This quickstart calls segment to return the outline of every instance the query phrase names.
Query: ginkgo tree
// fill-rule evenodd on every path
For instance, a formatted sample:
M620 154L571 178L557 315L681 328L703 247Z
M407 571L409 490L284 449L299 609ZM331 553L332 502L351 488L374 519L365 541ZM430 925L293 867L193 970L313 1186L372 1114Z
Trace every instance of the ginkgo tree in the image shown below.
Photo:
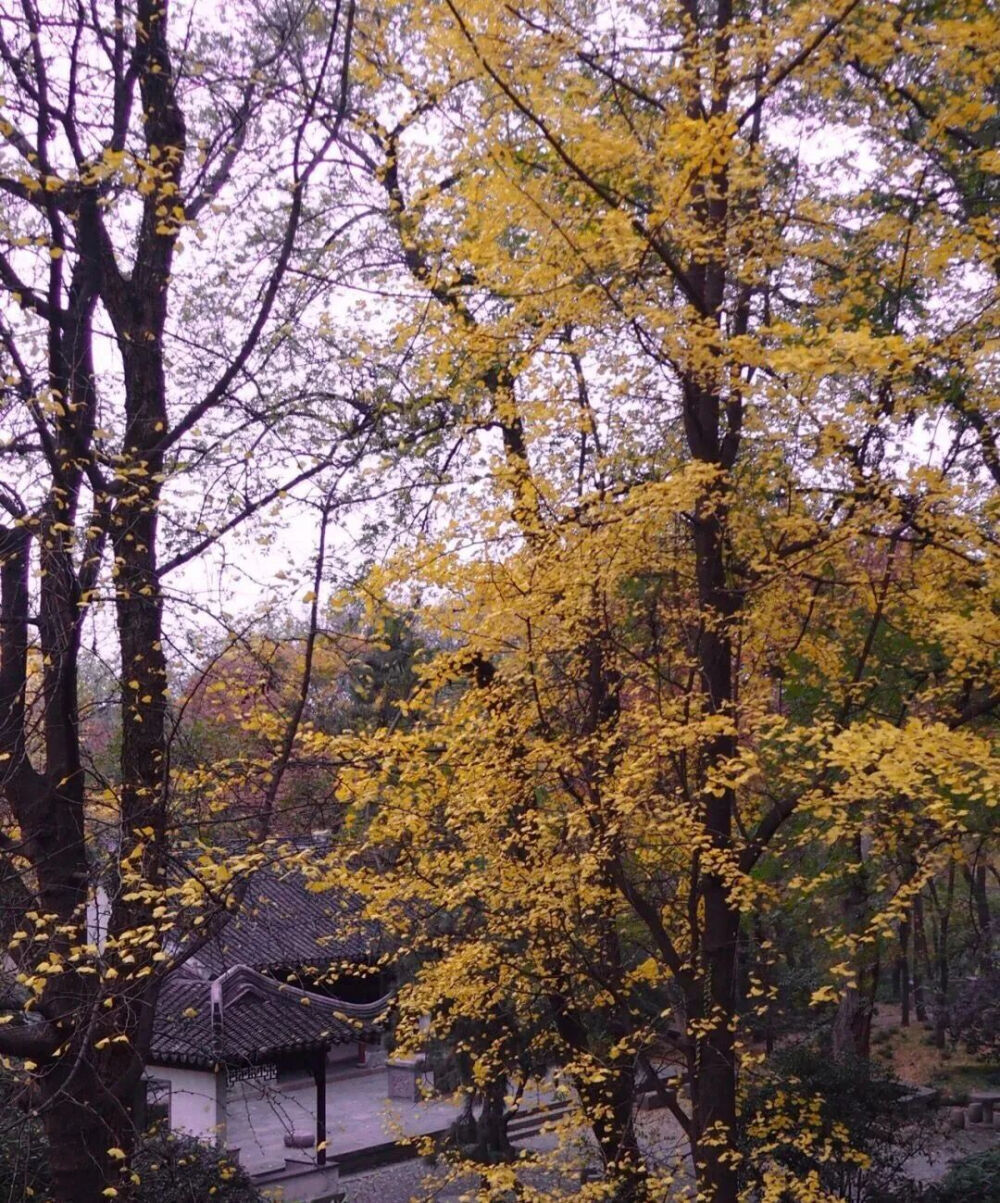
M755 1123L756 1153L738 1139L739 1087L750 1018L771 987L753 978L744 998L736 970L740 928L795 897L818 905L829 976L814 1002L839 1001L840 1047L865 1045L870 947L895 929L917 893L997 798L997 498L989 477L995 425L995 218L942 182L954 177L952 128L965 130L963 181L993 181L997 20L980 6L659 4L504 6L450 0L380 7L358 38L356 148L385 194L386 242L419 298L407 341L414 397L452 399L451 473L428 474L433 520L367 584L388 609L419 587L446 648L428 667L405 729L350 743L357 770L341 787L344 801L374 814L352 882L423 961L400 1003L415 1044L424 1014L434 1035L459 1039L481 1087L506 1078L511 1048L527 1040L570 1081L602 1155L604 1182L588 1189L631 1200L662 1193L673 1168L652 1161L635 1128L637 1070L673 1046L685 1068L664 1098L688 1144L699 1199L730 1203L744 1190L805 1200L823 1197L818 1177L797 1180L772 1158L774 1127ZM820 1139L811 1102L791 1118L803 1148ZM517 1175L503 1166L483 1181L508 1191ZM923 95L934 116L906 120ZM911 875L894 872L903 849Z

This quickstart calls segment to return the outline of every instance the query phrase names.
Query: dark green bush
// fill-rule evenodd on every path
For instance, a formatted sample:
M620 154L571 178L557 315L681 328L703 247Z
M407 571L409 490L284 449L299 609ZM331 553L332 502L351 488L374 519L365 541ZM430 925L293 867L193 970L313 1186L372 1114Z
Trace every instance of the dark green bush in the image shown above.
M963 1044L968 1052L978 1055L985 1061L1000 1065L1000 967L966 980L958 988L949 1013L949 1029L953 1041Z
M934 1203L1000 1203L1000 1147L971 1155L952 1165L931 1196Z
M879 1063L852 1058L837 1059L804 1045L780 1051L768 1061L763 1077L748 1091L743 1110L744 1147L752 1154L746 1164L754 1166L751 1135L754 1118L767 1114L779 1098L783 1100L778 1111L789 1119L781 1132L769 1134L767 1160L778 1163L799 1180L814 1172L826 1191L851 1203L874 1203L903 1182L902 1167L907 1159L926 1148L933 1135L933 1116L909 1107L904 1099L910 1090ZM815 1140L805 1147L801 1138L816 1099L820 1100ZM860 1166L853 1154L863 1154L868 1164ZM754 1179L751 1168L746 1185Z
M193 1138L166 1131L145 1136L136 1149L131 1166L140 1179L131 1196L135 1203L249 1203L257 1203L264 1198L255 1187L246 1171L211 1147Z
M127 1176L123 1179L121 1195L133 1203L262 1203L263 1198L244 1169L222 1157L215 1149L192 1138L164 1131L141 1137L134 1153L131 1170L140 1177L137 1185ZM44 1135L37 1117L16 1107L15 1090L5 1079L0 1085L0 1203L42 1203L49 1198L49 1176Z

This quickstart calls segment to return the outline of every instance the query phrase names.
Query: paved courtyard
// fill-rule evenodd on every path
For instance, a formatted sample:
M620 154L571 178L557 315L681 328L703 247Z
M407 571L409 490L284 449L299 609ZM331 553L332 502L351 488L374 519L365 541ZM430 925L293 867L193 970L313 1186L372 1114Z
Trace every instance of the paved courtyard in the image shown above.
M431 1100L414 1103L388 1098L388 1076L385 1067L343 1075L330 1075L326 1087L327 1160L336 1161L338 1154L374 1146L403 1137L431 1133L446 1128L458 1114L458 1105L448 1100ZM230 1092L227 1104L227 1148L240 1150L240 1162L253 1173L282 1164L286 1157L311 1156L311 1150L294 1151L285 1146L285 1136L296 1132L311 1137L315 1134L317 1090L310 1077L286 1083L244 1083Z

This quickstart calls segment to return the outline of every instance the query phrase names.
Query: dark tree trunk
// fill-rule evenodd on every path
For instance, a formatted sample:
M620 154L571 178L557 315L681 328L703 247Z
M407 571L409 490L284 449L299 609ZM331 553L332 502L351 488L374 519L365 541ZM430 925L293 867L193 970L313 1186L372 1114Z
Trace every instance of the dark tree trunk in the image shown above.
M925 1023L927 1019L927 1006L924 982L925 974L930 975L930 964L924 917L923 895L918 893L914 899L912 914L913 932L913 993L915 1017L919 1023Z
M877 964L874 969L865 969L865 985L848 987L841 996L832 1031L832 1046L836 1058L851 1057L866 1059L870 1056L872 1023L874 1007L874 992L877 981Z
M606 1175L613 1185L614 1199L620 1203L639 1203L646 1198L648 1187L648 1170L639 1145L634 1123L637 1089L634 1068L630 1059L627 1064L622 1064L599 1080L583 1073L575 1078L575 1085L602 1158ZM591 1055L591 1043L587 1025L562 996L550 995L549 1002L558 1033L568 1049L585 1058ZM613 1018L606 1032L614 1039L626 1037L629 1029ZM602 1060L605 1046L601 1045Z
M634 1122L636 1094L634 1073L630 1064L614 1073L597 1088L581 1084L588 1112L593 1117L592 1126L608 1176L614 1181L614 1203L642 1203L648 1192L648 1172L639 1144Z
M507 1079L503 1076L487 1084L481 1093L481 1107L475 1122L475 1135L476 1159L486 1163L510 1160L514 1153L507 1131L508 1121L506 1107Z
M724 878L715 870L696 875L702 910L698 973L687 996L689 1030L693 1046L689 1059L692 1090L691 1144L699 1172L699 1186L714 1203L735 1203L738 1191L734 1162L719 1154L732 1146L736 1129L736 1066L733 1024L737 1010L737 950L740 916ZM725 582L725 496L714 488L694 516L693 535L700 612L704 617L697 650L703 691L710 714L731 714L733 701L733 656L727 624L736 611L735 597ZM689 436L694 453L722 454L718 439L721 403L718 395L706 393L690 381L685 392L690 407ZM710 841L723 859L731 853L732 821L735 799L730 788L703 797L703 823ZM702 753L706 769L731 758L737 749L734 735L724 734L707 741ZM715 430L714 447L704 445L705 432ZM691 1032L691 1019L699 1020Z
M720 868L733 858L732 830L736 799L733 789L705 790L707 775L736 755L737 739L734 730L707 740L701 748L696 793L700 798L703 827L714 856L706 870L696 862L692 916L696 918L699 898L702 907L701 932L695 935L696 961L694 988L686 990L688 1009L705 1020L688 1032L692 1047L689 1059L692 1100L690 1135L700 1195L714 1203L736 1203L739 1192L735 1158L729 1156L736 1140L737 1072L734 1030L737 1012L736 954L741 914ZM700 628L694 649L705 712L736 722L735 670L731 631L742 605L742 595L730 586L728 575L728 474L736 462L741 442L744 400L738 383L692 371L683 378L684 434L693 459L718 473L696 507L691 526ZM709 253L691 264L689 278L703 317L720 336L727 289L733 283L727 247L730 181L726 166L714 171L707 187L692 186L692 203L702 225ZM722 119L728 111L732 84L729 57L733 10L731 0L720 0L701 31L704 49L711 49L715 70L710 110L713 119ZM749 311L741 301L730 315L732 333L745 334ZM697 119L705 118L701 97L691 97L688 114Z
M710 1199L735 1199L736 1182L729 1159L719 1156L733 1145L736 1128L736 1067L734 1038L731 1023L710 1022L708 1015L735 1014L735 980L733 952L739 920L720 888L709 884L703 891L705 911L703 962L706 967L707 982L699 983L688 999L689 1027L692 1018L698 1020L694 1030L701 1030L703 1022L708 1029L700 1040L693 1040L688 1057L688 1072L691 1083L692 1108L691 1141L701 1187Z
M316 127L336 39L344 37L343 90L354 14L330 25L323 65L305 91L281 248L239 350L204 396L170 430L165 369L168 290L178 234L226 185L263 85L254 72L239 110L221 119L225 149L187 197L182 186L187 149L180 85L169 52L169 0L136 0L119 21L103 20L99 5L13 5L4 17L14 36L0 39L0 61L25 121L18 148L45 184L19 187L20 200L49 243L44 285L17 294L23 308L46 327L45 370L35 368L32 323L3 324L3 352L19 370L12 392L33 420L32 451L39 465L30 508L4 485L0 505L15 521L0 533L0 788L22 831L18 853L30 864L21 883L34 894L23 913L45 915L44 934L32 931L17 951L28 976L46 957L61 970L35 976L34 1023L0 1025L0 1054L32 1061L39 1116L49 1137L55 1203L99 1203L105 1188L123 1189L121 1156L108 1157L109 1147L129 1153L133 1133L130 1113L148 1045L159 982L167 966L158 919L167 833L166 671L157 523L167 448L211 411L223 409L269 318L293 254L307 181L337 135L329 129L311 146L305 127ZM117 827L104 842L86 830L77 679L80 635L110 541L121 670L121 746ZM113 329L123 370L99 399L93 349L93 315L100 304ZM39 721L26 714L29 576L37 568L40 695L33 698ZM100 950L86 936L88 898L98 881L112 901ZM124 181L111 181L100 155L129 163ZM31 342L31 363L17 349L22 326ZM98 410L108 430L95 445ZM93 500L89 516L78 512L85 496ZM249 501L237 521L257 511ZM281 33L279 55L292 46ZM307 70L295 59L296 79ZM10 271L1 285L10 296Z
M53 1198L59 1203L97 1203L106 1187L121 1188L121 1160L108 1149L130 1150L132 1139L131 1105L150 1031L156 989L155 940L130 943L128 933L151 924L151 904L138 885L155 882L163 836L165 673L160 595L156 571L156 516L163 458L155 450L167 429L163 356L167 284L177 227L162 221L164 199L175 206L185 141L166 46L166 6L163 0L138 0L132 64L143 108L146 142L163 186L145 199L143 220L127 278L117 266L95 192L84 189L74 209L47 202L54 241L69 242L63 223L71 223L77 261L63 301L58 293L59 260L50 297L48 356L50 395L60 401L41 440L50 480L36 519L0 536L3 563L0 686L0 750L9 753L0 781L20 825L45 930L24 953L29 968L46 959L63 967L40 988L32 1033L39 1115L48 1139ZM115 584L122 672L121 838L127 865L117 884L106 880L114 900L100 969L88 952L87 905L94 882L85 821L77 675L81 628L109 533L115 553ZM126 427L123 454L116 462L114 481L106 481L92 451L96 409L91 316L100 297L110 317L123 353ZM24 732L29 552L35 533L39 570L38 639L42 664L41 732L30 749ZM78 511L85 477L95 500L86 535L77 547Z
M980 973L987 974L993 969L992 919L987 886L987 865L978 863L971 867L964 865L964 873L968 886L977 930L976 937L977 960Z
M943 901L934 882L930 883L931 896L934 903L936 921L935 928L935 983L934 1034L936 1047L942 1050L945 1046L949 1019L949 999L950 953L949 945L950 923L956 876L954 860L949 865Z
M880 968L878 943L861 942L855 957L855 980L842 993L832 1028L832 1049L834 1057L852 1057L866 1059L870 1056L871 1032L875 998ZM860 838L854 843L850 880L842 905L845 930L859 934L864 931L870 912L870 903L863 849Z

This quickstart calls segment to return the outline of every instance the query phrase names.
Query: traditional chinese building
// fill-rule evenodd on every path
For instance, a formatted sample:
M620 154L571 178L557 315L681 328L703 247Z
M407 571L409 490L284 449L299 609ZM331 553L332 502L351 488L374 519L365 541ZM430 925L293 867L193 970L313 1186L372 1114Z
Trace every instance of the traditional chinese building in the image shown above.
M324 1166L328 1100L335 1095L336 1079L365 1069L379 1049L382 1026L392 994L377 966L382 949L379 926L359 919L357 900L343 892L311 892L300 872L277 865L258 871L248 884L238 909L166 980L158 1001L147 1071L146 1123L160 1118L174 1128L233 1151L251 1173L281 1169L291 1157Z
M209 980L184 973L173 974L164 985L158 1005L149 1061L148 1121L162 1116L170 1126L239 1153L246 1168L260 1170L284 1163L287 1149L304 1148L314 1153L317 1165L325 1164L327 1081L339 1071L366 1063L368 1049L379 1044L381 1023L389 998L356 1004L282 983L249 966L238 965ZM311 1080L315 1090L311 1101L303 1100L303 1080Z

